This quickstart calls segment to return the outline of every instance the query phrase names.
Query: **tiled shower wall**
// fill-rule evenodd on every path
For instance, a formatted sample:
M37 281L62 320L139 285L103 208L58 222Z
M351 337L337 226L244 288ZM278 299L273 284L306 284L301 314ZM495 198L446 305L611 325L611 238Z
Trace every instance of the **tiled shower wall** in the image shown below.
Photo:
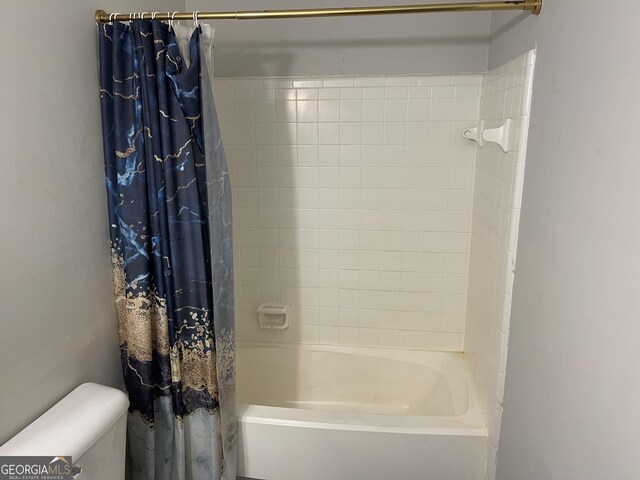
M465 353L479 397L488 421L489 437L486 480L494 479L504 392L504 381L517 241L525 162L535 51L530 52L486 74L482 86L480 118L486 120L485 128L498 127L510 118L513 124L509 150L506 154L495 144L487 144L477 150L474 201L472 226L470 271L465 344Z
M462 350L466 310L475 146L461 137L461 130L476 123L482 75L412 76L313 78L240 78L215 80L215 95L229 162L234 200L234 235L236 274L237 334L239 341L364 345L457 351ZM284 331L260 330L255 309L262 300L290 304L290 327Z

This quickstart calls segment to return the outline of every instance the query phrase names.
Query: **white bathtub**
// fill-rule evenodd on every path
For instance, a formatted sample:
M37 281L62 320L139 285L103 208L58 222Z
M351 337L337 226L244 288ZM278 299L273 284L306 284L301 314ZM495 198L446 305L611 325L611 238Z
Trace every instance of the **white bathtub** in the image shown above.
M485 422L474 394L461 354L355 347L245 345L238 347L239 476L268 480L366 480L379 479L410 480L476 480L482 477L487 436Z

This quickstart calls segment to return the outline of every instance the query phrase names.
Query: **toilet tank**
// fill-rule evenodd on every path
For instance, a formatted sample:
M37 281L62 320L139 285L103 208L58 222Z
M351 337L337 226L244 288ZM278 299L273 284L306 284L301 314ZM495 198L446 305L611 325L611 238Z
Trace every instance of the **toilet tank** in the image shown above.
M71 456L74 465L82 469L77 480L123 480L125 473L126 415L129 402L125 393L116 389L93 383L86 383L79 386L0 448L0 456Z

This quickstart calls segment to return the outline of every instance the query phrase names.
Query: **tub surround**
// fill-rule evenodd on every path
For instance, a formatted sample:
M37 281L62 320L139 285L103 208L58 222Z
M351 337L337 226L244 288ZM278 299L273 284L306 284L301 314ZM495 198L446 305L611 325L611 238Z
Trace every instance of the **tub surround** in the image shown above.
M375 346L398 348L462 351L466 304L473 179L474 145L461 137L462 128L476 124L482 75L462 75L216 79L214 89L229 161L234 200L237 333L239 341ZM290 303L290 327L283 331L260 330L255 309L262 301Z
M323 446L338 431L345 431L344 444L368 444L375 449L376 437L354 437L352 432L468 436L463 415L447 411L444 383L428 369L415 376L437 401L428 408L423 397L402 387L402 378L383 373L401 359L371 353L368 364L353 368L372 381L361 389L332 388L326 368L343 354L320 350L332 345L376 347L368 350L425 354L406 350L465 351L461 361L478 393L475 441L484 445L472 453L463 442L442 450L432 437L419 439L441 457L480 454L475 473L482 470L487 480L494 479L499 436L511 301L535 51L482 75L216 79L215 89L230 165L234 198L237 328L240 345L254 345L251 353L265 358L251 362L258 370L239 368L239 397L245 398L240 419L248 475L266 474L267 459L255 451L264 435L290 436L287 426L297 425L294 443L276 448L296 448L296 442ZM495 128L511 118L512 127L509 152L487 142L481 149L460 134L482 119L486 128ZM259 329L255 307L264 300L290 304L289 328L281 331ZM288 368L282 361L283 345L316 344L314 354L302 349ZM275 378L273 388L260 388L261 395L243 386L243 374L259 383L261 377ZM406 456L397 454L419 471L422 456ZM374 389L393 384L398 397ZM452 478L478 478L458 470ZM356 356L345 356L342 361L356 366ZM302 466L313 463L301 449ZM385 402L371 403L365 398L385 398ZM288 372L278 376L277 362ZM344 370L344 384L354 385ZM256 457L265 462L254 471ZM256 345L282 345L274 350ZM456 375L445 374L448 383Z
M508 117L513 121L509 152L504 153L498 145L488 144L477 150L471 238L471 248L466 326L464 352L488 423L489 435L486 480L494 480L501 420L511 307L511 299L516 263L516 252L523 185L535 56L536 52L532 50L508 63L488 72L483 79L480 106L480 118L484 119L487 128L499 127Z

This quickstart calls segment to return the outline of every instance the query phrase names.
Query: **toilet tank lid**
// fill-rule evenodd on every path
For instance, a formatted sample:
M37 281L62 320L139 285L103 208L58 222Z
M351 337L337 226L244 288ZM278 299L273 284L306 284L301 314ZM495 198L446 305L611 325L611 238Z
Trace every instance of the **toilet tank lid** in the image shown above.
M129 403L125 393L113 388L93 383L85 383L75 389L0 448L0 455L72 456L73 461L79 458L89 449L126 413Z

